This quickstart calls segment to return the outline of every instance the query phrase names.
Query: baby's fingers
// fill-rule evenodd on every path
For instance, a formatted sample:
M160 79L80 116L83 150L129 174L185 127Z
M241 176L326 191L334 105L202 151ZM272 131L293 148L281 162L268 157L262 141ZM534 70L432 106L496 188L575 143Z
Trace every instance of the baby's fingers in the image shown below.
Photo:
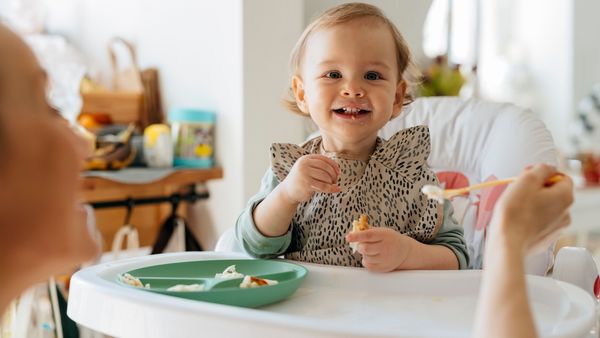
M333 176L332 176L326 171L320 168L312 167L308 169L308 174L312 180L320 181L321 182L331 184L335 184L337 181L337 177Z
M315 157L311 158L310 165L311 168L321 170L328 174L331 178L332 183L337 181L340 171L338 164L334 161L324 156L319 155L315 155Z
M337 184L331 184L315 180L312 181L310 185L311 189L318 192L329 193L336 193L341 191L341 190Z
M381 242L383 238L382 237L383 233L382 230L387 230L380 228L372 228L367 230L352 232L346 235L346 240L349 242L370 243L374 243Z
M380 254L379 249L380 249L378 245L373 243L363 242L358 244L357 248L357 252L358 252L364 256L374 257L379 255Z

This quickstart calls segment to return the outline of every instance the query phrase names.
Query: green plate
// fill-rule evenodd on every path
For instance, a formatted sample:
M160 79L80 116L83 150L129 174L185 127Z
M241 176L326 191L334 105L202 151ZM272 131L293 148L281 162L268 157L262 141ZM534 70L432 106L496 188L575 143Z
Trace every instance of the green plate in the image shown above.
M277 302L287 298L296 291L308 273L307 269L297 264L276 260L228 259L230 260L205 260L174 263L150 266L126 272L139 279L145 285L150 283L150 288L138 288L138 289L172 296L195 300L222 304L246 307L258 307ZM214 279L216 273L222 273L229 265L235 265L238 273L278 281L278 284L251 288L239 288L242 278L228 279ZM178 284L199 284L204 285L205 291L167 291L168 288ZM122 282L119 275L116 282L128 287L134 287Z

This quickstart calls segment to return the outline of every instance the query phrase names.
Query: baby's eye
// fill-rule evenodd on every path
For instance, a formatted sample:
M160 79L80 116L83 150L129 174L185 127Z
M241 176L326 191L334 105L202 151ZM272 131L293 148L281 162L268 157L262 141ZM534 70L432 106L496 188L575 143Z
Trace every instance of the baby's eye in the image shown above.
M332 71L325 74L327 75L324 75L328 78L335 79L339 79L343 77L339 71Z
M364 75L364 78L367 80L378 80L382 78L380 74L378 72L370 71Z

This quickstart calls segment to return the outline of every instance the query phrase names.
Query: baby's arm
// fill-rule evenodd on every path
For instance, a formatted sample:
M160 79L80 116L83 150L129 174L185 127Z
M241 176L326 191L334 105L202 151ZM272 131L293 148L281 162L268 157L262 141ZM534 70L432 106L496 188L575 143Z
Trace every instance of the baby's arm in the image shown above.
M452 206L446 202L443 211L443 221L436 237L431 243L425 244L389 228L375 227L364 231L351 233L346 236L348 242L359 242L357 251L363 255L362 262L363 266L372 271L384 272L396 270L439 269L450 269L465 268L468 263L467 248L462 234L462 230L452 217Z
M271 258L276 257L283 253L288 247L291 241L291 233L290 231L279 237L265 237L256 227L253 217L253 213L256 207L279 185L279 181L270 168L269 168L262 179L260 191L255 195L249 199L247 205L238 218L235 225L237 241L242 248L249 254L255 257L262 258Z
M430 257L431 261L429 264L434 265L438 265L437 269L467 269L469 262L468 249L464 238L462 226L453 218L453 208L451 202L446 199L444 204L440 206L442 213L441 225L435 237L428 243L416 242L425 247L425 250L430 249L437 251L438 256L434 256Z
M256 227L263 235L271 237L281 236L286 233L289 229L290 224L299 204L310 199L315 192L335 193L341 191L337 185L337 181L339 173L339 168L336 162L322 155L313 155L301 156L295 163L287 176L263 201L258 204L254 210L253 217Z
M268 169L262 180L260 191L250 199L246 207L236 221L236 235L238 243L243 247L246 252L255 257L266 258L275 257L285 252L291 241L291 232L292 220L299 202L290 202L287 196L282 194L288 191L283 189L284 184L294 185L286 182L294 170L292 167L292 171L281 184L271 169ZM322 185L316 184L317 187L328 188L332 192L339 191L336 184L328 184ZM333 173L338 173L337 164L329 159L334 164L336 169ZM303 161L297 160L301 165Z

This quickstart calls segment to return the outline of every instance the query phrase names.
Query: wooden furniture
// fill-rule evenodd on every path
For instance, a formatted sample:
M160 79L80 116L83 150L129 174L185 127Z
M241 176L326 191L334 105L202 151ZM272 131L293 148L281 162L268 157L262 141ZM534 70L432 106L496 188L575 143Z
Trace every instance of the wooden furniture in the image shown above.
M115 232L125 223L127 212L127 200L133 201L137 199L156 200L163 199L162 203L157 203L138 205L133 206L130 222L138 229L140 246L149 246L153 244L160 226L163 222L173 211L168 199L172 194L184 193L197 183L203 183L209 180L223 178L223 172L221 168L212 168L208 169L179 169L155 181L144 183L121 183L116 179L120 172L116 172L113 180L108 172L108 177L95 177L83 176L82 198L86 203L106 204L95 209L96 224L103 237L103 251L109 251ZM185 217L185 208L179 203L178 214ZM209 194L200 192L200 198L206 198ZM110 203L120 205L112 207Z

